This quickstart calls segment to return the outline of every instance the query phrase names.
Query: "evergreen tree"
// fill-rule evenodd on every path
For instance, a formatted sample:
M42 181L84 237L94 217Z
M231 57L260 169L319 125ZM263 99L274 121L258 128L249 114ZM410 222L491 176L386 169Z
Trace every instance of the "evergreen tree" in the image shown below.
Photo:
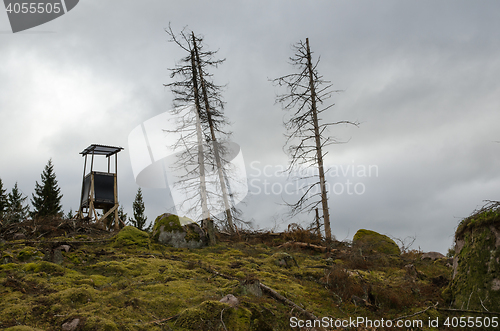
M142 192L141 188L139 188L134 201L133 204L133 218L130 219L131 224L135 227L139 229L139 230L148 231L150 227L146 228L144 228L146 224L147 218L145 215L145 207L143 199Z
M62 197L59 186L58 188L56 177L51 159L50 158L41 175L41 185L36 182L35 188L35 192L31 201L34 208L31 216L35 217L54 216L62 214L62 207L60 202Z
M8 204L6 192L6 189L3 188L3 183L1 179L0 180L0 222L3 222L4 216L7 210Z
M72 208L71 207L68 213L67 213L65 217L67 218L65 219L71 219L75 216L74 215Z
M17 181L12 189L12 191L8 194L7 201L8 205L7 209L6 218L7 223L17 222L21 222L23 220L28 216L29 210L28 206L24 206L25 201L27 197L22 195L18 188Z

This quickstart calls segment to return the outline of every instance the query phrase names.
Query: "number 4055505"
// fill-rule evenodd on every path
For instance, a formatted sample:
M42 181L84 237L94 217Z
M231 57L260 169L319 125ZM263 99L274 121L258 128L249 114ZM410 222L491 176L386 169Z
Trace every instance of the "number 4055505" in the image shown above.
M454 327L454 328L458 327L465 328L463 327L476 328L474 327L496 328L499 326L498 317L465 317L454 317L450 318L450 317L446 318L444 325L448 327Z
M6 6L6 10L9 14L12 13L29 13L33 14L38 13L40 14L45 13L53 13L57 14L61 12L61 4L59 3L9 3L7 7Z

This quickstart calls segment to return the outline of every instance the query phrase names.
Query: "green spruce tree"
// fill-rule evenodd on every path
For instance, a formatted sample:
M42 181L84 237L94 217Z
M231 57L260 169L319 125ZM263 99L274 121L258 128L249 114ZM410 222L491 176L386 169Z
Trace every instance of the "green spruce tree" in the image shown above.
M74 215L75 216L71 207L68 213L67 213L65 217L67 218L65 219L73 219Z
M32 217L56 216L62 214L62 207L60 202L62 197L60 190L57 184L56 176L53 167L52 161L50 158L41 175L41 184L36 183L35 188L35 192L31 201L34 208L32 213Z
M146 224L147 218L145 215L145 207L143 199L142 192L141 188L139 188L134 201L133 204L133 218L130 219L131 224L135 227L139 229L139 230L148 231L150 230L150 227L145 228Z
M8 206L8 202L6 193L6 189L4 189L2 180L0 178L0 223L3 222Z
M28 215L29 211L29 207L24 205L27 197L22 194L19 190L18 186L16 182L12 190L8 195L7 200L8 205L5 219L7 223L17 223L23 221Z

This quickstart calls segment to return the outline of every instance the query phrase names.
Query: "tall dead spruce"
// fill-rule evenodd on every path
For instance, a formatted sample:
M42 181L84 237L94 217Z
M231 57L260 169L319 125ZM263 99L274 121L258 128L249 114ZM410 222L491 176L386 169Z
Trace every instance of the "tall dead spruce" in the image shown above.
M298 201L292 204L287 203L291 208L291 214L296 215L302 212L312 212L321 204L323 221L326 240L329 247L332 239L328 201L328 192L325 179L324 158L326 154L325 147L338 141L326 135L326 131L330 126L340 124L348 124L358 126L358 122L343 121L328 123L323 123L319 116L334 105L322 106L325 99L329 98L334 91L331 90L332 84L324 80L317 70L319 59L313 64L308 37L305 42L301 41L293 46L295 53L290 59L293 66L297 68L299 72L280 77L273 80L276 85L286 87L288 92L277 96L276 101L280 103L285 110L293 113L284 123L287 130L286 140L287 151L291 158L290 164L287 170L291 174L303 167L316 170L312 176L302 176L298 178L304 180L313 178L314 182L308 184ZM320 191L314 194L313 189L319 185Z
M183 133L176 146L182 145L186 150L178 159L178 165L188 170L184 178L180 178L177 184L182 185L186 192L191 192L189 199L200 200L201 212L204 226L211 240L211 244L215 244L214 226L213 217L210 212L211 196L222 201L225 211L225 226L232 234L235 230L232 213L233 209L229 202L229 196L224 169L228 162L224 159L225 152L224 145L218 141L222 138L227 137L229 133L221 128L228 123L223 114L224 105L221 95L222 86L215 85L211 80L212 74L208 73L208 68L215 68L226 59L214 60L213 58L216 52L203 50L203 38L195 36L194 32L188 34L183 31L178 35L174 35L170 27L166 31L173 42L188 53L175 68L171 69L171 78L178 78L176 82L164 85L171 88L174 95L174 112L178 117L179 126L176 131ZM206 168L216 169L218 177L217 186L221 192L211 192L207 189ZM194 105L196 112L196 116L185 112L182 107ZM191 135L196 135L196 144L187 143Z

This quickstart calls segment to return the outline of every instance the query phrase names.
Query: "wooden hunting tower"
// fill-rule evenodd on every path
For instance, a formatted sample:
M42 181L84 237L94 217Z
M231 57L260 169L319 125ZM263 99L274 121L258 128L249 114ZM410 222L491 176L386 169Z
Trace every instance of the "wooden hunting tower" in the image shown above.
M92 144L80 153L85 157L80 205L77 218L84 218L84 213L88 219L95 219L98 224L104 221L110 214L114 213L114 226L115 230L119 229L118 207L117 174L117 153L124 148L102 145ZM104 155L108 160L108 167L107 172L102 172L94 171L94 155ZM90 171L86 174L87 156L91 154ZM111 157L115 155L115 163L114 172L111 172ZM102 209L103 215L99 218L96 209Z

